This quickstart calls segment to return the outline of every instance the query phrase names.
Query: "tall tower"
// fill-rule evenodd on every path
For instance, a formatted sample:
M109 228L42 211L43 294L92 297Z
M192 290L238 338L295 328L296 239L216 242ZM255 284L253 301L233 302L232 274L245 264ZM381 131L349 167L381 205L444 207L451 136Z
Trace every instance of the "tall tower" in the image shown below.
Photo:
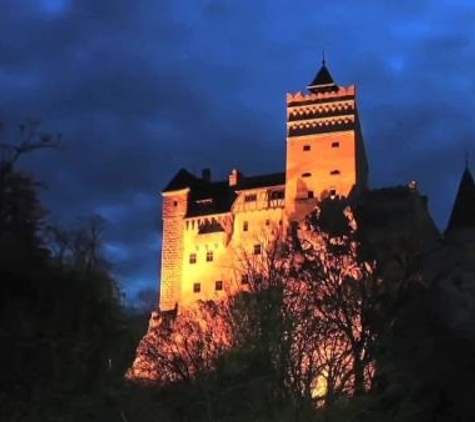
M317 201L327 196L342 196L346 197L367 186L368 167L356 104L355 86L343 87L336 85L323 59L321 68L307 88L309 93L287 93L287 142L286 165L286 215L291 220L298 220L312 210Z
M162 192L163 200L163 227L162 250L162 260L159 307L163 311L172 310L180 301L180 284L182 279L184 244L184 218L188 210L189 197L190 191L189 185L194 179L193 175L183 169L181 169Z

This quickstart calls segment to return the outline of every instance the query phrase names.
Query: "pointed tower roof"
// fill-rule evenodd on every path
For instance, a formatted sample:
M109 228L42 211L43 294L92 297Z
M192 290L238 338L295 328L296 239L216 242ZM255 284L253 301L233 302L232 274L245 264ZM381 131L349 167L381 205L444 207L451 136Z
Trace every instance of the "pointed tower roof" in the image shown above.
M314 93L325 92L337 91L338 87L330 73L326 65L326 61L323 55L322 63L321 67L312 81L308 86L308 90Z
M183 189L189 187L193 186L197 179L194 175L187 171L186 169L182 168L178 172L168 184L161 192L169 192Z
M467 164L464 171L454 203L446 232L456 229L462 229L475 228L475 183Z

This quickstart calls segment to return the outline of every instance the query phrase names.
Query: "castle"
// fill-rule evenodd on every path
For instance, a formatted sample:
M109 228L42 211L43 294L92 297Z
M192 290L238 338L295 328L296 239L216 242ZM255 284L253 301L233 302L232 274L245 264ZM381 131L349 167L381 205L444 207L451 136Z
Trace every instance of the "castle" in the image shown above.
M188 365L191 372L199 370L188 358L190 345L194 345L197 356L203 356L204 343L209 342L207 353L212 353L213 345L227 344L227 329L218 329L223 322L213 313L199 313L199 308L190 307L199 301L212 301L223 299L234 292L250 289L256 280L245 264L257 265L257 277L267 273L258 266L269 257L268 253L280 238L287 241L296 221L301 222L318 207L321 226L328 234L348 224L341 211L350 205L356 218L360 257L369 262L377 262L379 277L397 290L409 280L439 301L439 315L445 325L466 333L473 332L475 316L475 185L467 161L446 231L441 235L430 216L427 198L419 193L416 182L412 181L405 185L371 189L367 186L368 164L357 110L355 86L341 87L336 85L324 61L307 92L287 95L287 134L286 167L284 172L250 177L233 168L226 181L212 181L210 170L204 169L200 178L182 168L163 190L163 236L161 286L158 312L152 312L147 333L139 344L134 362L126 376L132 380L159 381L175 379L175 372L168 373L164 362L174 363L178 353L180 362ZM198 333L190 332L190 316L198 321ZM322 373L323 391L327 386L324 369ZM206 328L210 330L202 340L199 333ZM187 352L180 356L183 346Z
M368 213L380 217L388 210L406 209L410 211L411 218L424 233L435 237L439 234L427 211L427 199L418 194L416 184L412 183L405 187L373 191L367 190L368 164L357 106L355 86L344 87L337 85L323 60L321 67L307 88L308 92L287 93L287 112L286 167L284 172L250 177L233 168L226 181L212 181L210 169L204 169L200 178L184 169L179 170L163 191L163 243L159 310L166 311L188 306L199 300L218 299L247 283L246 277L239 265L240 257L259 257L268 244L281 236L293 221L299 221L312 211L318 202L326 198L353 198L365 196ZM375 236L387 237L415 231L411 225L391 231L376 228L373 232Z

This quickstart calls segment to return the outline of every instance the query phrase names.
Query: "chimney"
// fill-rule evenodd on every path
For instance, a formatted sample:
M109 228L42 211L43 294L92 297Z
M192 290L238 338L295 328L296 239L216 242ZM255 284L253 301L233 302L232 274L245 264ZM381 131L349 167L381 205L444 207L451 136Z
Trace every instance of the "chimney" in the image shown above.
M208 168L204 168L202 171L202 180L208 183L211 182L211 170Z
M242 175L237 169L233 169L229 175L229 186L234 186L238 185L241 181L242 179Z

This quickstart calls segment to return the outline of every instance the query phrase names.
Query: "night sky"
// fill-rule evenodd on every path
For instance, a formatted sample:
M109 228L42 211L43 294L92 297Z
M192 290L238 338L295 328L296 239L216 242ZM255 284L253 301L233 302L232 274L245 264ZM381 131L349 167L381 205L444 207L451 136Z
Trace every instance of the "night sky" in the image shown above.
M161 190L181 166L200 174L202 167L212 167L213 179L223 179L234 166L249 175L285 170L285 92L303 90L320 66L322 48L326 49L328 67L339 85L357 84L361 120L370 164L370 182L373 187L401 184L417 179L421 191L429 196L430 209L438 227L444 229L464 165L465 151L469 152L475 169L475 5L473 0L352 1L278 0L17 0L0 2L0 118L8 128L4 136L9 136L24 118L41 119L43 129L63 133L62 151L39 151L24 161L22 165L48 186L41 196L51 212L49 219L67 224L77 217L100 213L107 219L106 250L130 301L143 288L157 288L161 226Z

